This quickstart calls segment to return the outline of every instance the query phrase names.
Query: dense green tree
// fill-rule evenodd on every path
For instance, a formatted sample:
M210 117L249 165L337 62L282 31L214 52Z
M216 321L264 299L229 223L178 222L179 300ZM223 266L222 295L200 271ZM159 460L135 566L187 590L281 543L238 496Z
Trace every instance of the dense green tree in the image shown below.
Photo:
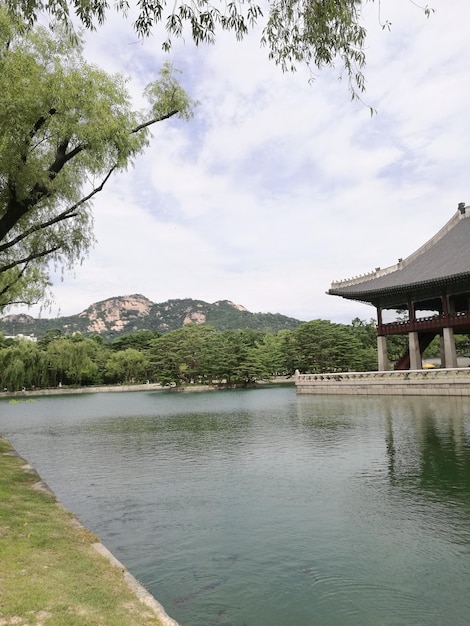
M374 319L372 319L368 322L357 317L352 320L350 327L352 332L359 340L364 348L369 347L376 349L377 345L377 332L376 323Z
M356 371L364 369L364 348L350 326L335 324L325 320L314 320L303 324L294 332L298 345L298 368L302 371L316 373L340 371Z
M246 354L246 350L241 338L241 331L231 330L226 330L215 334L211 337L208 355L208 371L210 380L229 385L233 384L237 379L238 366L241 360Z
M356 361L355 362L357 371L376 371L378 367L378 360L377 349L370 346L361 350Z
M49 374L49 384L55 387L58 383L62 383L65 377L65 373L69 365L70 359L70 340L64 337L53 340L47 344L46 352Z
M238 365L236 373L236 383L250 386L260 381L265 381L270 379L272 375L272 368L263 360L258 346L256 347L249 347L244 357Z
M115 351L121 351L129 348L133 348L140 351L148 350L154 340L162 335L157 331L145 330L141 330L136 332L121 336L111 342L111 348Z
M153 342L150 354L150 359L153 369L152 377L164 384L172 383L178 385L192 383L206 384L216 382L229 385L238 384L247 384L265 376L268 371L258 350L264 336L261 332L248 329L217 332L210 326L192 324L166 334Z
M215 42L217 29L231 31L241 40L255 24L262 22L261 43L267 47L270 58L285 70L294 70L299 63L305 63L313 69L334 66L339 60L341 75L346 74L353 97L365 89L362 71L365 61L365 45L366 31L362 23L362 9L368 0L270 0L262 6L250 0L243 2L223 2L200 0L189 2L177 0L169 6L165 0L139 0L137 17L134 23L135 30L142 36L148 35L162 25L166 31L162 39L162 46L166 51L171 48L173 38L185 36L189 33L195 43ZM89 29L104 22L109 8L108 0L75 0L72 4L66 0L6 0L12 12L34 22L38 15L46 13L63 22L71 31L73 14ZM119 12L126 14L129 7L129 0L119 0L114 6ZM433 10L425 5L422 10L428 16ZM377 2L379 20L381 2Z
M405 335L388 335L386 339L388 358L391 363L395 363L397 361L405 354L408 349L408 337Z
M36 343L25 339L16 340L12 346L0 350L0 387L15 391L24 388L41 387L47 384L47 370L44 352L40 349Z
M141 382L147 379L149 368L149 364L148 360L143 353L136 349L132 348L128 348L122 351L115 352L111 354L106 364L105 374L108 381L115 383L128 383Z
M213 328L206 326L191 324L170 332L153 341L150 353L150 359L153 369L153 377L163 384L173 383L179 385L184 383L199 382L206 378L209 367L208 358L209 352L207 351L208 343L207 338L215 332Z
M277 375L285 373L287 368L286 363L286 359L282 349L282 344L279 337L280 333L275 334L266 334L258 347L258 355L265 368L269 370L269 375Z
M358 318L352 320L350 327L352 333L359 341L362 347L359 351L355 362L358 370L365 371L371 371L376 370L378 366L377 343L377 332L375 319L371 319L367 322Z
M278 338L281 344L281 349L285 359L286 367L286 374L293 375L299 366L298 362L299 360L299 347L295 333L290 331L280 331L278 334Z
M60 329L49 329L38 341L39 347L46 349L49 344L55 340L64 337L64 332Z
M80 335L72 336L65 336L50 342L47 346L46 352L49 374L49 385L54 386L61 384L76 384L93 383L98 373L98 369L95 358L99 348L93 339L87 339Z
M151 377L155 382L159 382L163 385L172 384L176 384L180 381L179 356L175 348L175 343L170 332L155 340L152 344L149 355L151 370Z
M458 355L470 354L470 335L467 334L463 335L455 335L456 350Z
M73 384L87 384L93 381L96 374L96 366L94 360L98 347L95 341L84 337L79 334L74 334L71 340L70 361L66 373L68 380Z
M249 329L242 330L227 330L216 334L212 339L211 378L227 385L242 384L249 384L255 380L264 377L267 373L259 348L263 341L264 333Z
M264 337L258 348L263 364L269 371L270 376L282 375L285 376L294 374L299 365L299 348L294 331L282 330L274 334L267 333Z
M457 355L462 355L466 354L470 352L470 335L464 334L462 335L455 335L455 343L456 351ZM441 346L440 337L436 336L425 350L423 354L424 358L440 358L441 354Z
M91 201L115 172L125 170L148 143L150 126L175 115L187 119L191 114L191 101L175 79L170 64L164 64L157 81L148 85L145 92L150 107L144 112L134 111L123 77L109 74L83 61L81 41L67 37L60 26L50 31L40 26L28 31L20 21L9 18L4 5L0 7L0 310L13 303L33 303L44 296L49 287L49 263L69 268L85 255L93 241Z

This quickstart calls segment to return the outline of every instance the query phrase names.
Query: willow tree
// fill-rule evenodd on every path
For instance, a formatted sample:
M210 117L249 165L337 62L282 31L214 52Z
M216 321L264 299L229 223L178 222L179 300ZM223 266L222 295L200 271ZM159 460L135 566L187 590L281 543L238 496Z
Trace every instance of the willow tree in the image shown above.
M309 67L318 69L339 64L341 74L346 74L353 99L364 90L364 77L362 71L365 61L365 44L366 32L362 18L362 9L366 4L375 2L380 22L381 0L265 0L261 6L252 0L192 0L188 2L177 0L169 3L165 0L138 0L134 27L136 31L143 38L163 27L162 46L165 51L170 49L174 39L188 34L196 44L215 42L218 30L232 31L238 39L242 39L255 24L262 24L261 43L268 48L269 57L285 70L294 70L299 63L306 63ZM104 22L110 9L108 0L18 0L5 0L11 12L34 23L38 15L49 15L65 24L69 31L73 31L72 22L77 19L87 28L93 29ZM129 8L129 0L116 0L113 6L119 13L127 15ZM408 0L429 16L433 9L426 5L421 7L412 0ZM385 20L382 26L386 28L390 24Z
M109 74L84 61L80 39L70 37L63 28L28 27L22 20L13 17L0 7L0 312L8 305L20 303L33 304L48 293L51 266L70 267L83 258L93 241L91 203L96 194L101 191L114 172L125 170L148 144L151 125L175 116L187 119L191 116L192 103L173 75L171 65L164 65L157 81L148 85L145 92L149 104L146 111L134 110L123 76Z

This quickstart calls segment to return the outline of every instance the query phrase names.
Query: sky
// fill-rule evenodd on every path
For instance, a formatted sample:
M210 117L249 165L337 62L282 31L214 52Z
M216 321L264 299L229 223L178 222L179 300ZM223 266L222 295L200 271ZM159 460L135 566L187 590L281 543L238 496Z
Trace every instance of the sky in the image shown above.
M348 324L354 318L375 319L375 308L326 294L332 281L350 278L393 264L412 253L438 231L454 214L460 201L470 205L470 116L468 112L470 53L468 42L470 4L459 0L429 0L434 12L428 19L412 0L384 0L367 4L363 18L368 31L367 43L366 90L362 102L351 100L346 80L339 80L339 69L317 72L312 83L305 67L292 74L280 71L259 43L259 29L238 43L233 35L220 32L216 45L196 47L190 40L175 41L170 55L161 51L162 31L141 42L132 30L132 22L111 14L104 26L86 36L86 58L109 72L119 72L129 77L128 87L137 108L143 107L142 90L156 77L163 62L169 59L181 72L180 83L199 104L191 121L172 119L154 127L151 145L128 172L115 176L94 201L95 246L82 264L63 277L53 274L54 302L49 310L17 308L10 310L48 318L79 313L91 304L114 296L140 293L156 303L181 297L207 301L230 300L254 312L279 313L305 321L321 318ZM391 28L381 28L387 19Z

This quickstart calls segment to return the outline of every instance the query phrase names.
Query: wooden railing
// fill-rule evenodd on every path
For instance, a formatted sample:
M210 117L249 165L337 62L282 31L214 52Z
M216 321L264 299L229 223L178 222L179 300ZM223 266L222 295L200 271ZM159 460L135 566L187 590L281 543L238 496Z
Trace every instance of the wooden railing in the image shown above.
M443 314L412 320L397 321L378 325L377 330L378 334L382 336L384 335L401 334L415 331L419 332L434 331L438 331L446 327L457 328L461 330L468 330L470 333L470 312L465 311L445 315Z

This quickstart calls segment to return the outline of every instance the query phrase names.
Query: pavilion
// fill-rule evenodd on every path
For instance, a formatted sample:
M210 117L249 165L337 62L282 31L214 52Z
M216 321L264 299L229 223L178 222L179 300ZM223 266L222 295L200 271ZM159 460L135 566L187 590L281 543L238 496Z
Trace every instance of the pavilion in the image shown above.
M387 335L408 334L408 350L395 365L395 369L408 370L422 369L422 353L436 335L441 337L441 368L456 368L457 362L454 335L470 333L470 207L460 202L457 212L439 232L415 252L404 259L399 259L397 264L383 269L377 268L367 275L332 283L328 293L375 306L377 311L378 370L383 372L389 368L386 339ZM384 324L382 320L384 310L404 310L408 312L407 319Z

